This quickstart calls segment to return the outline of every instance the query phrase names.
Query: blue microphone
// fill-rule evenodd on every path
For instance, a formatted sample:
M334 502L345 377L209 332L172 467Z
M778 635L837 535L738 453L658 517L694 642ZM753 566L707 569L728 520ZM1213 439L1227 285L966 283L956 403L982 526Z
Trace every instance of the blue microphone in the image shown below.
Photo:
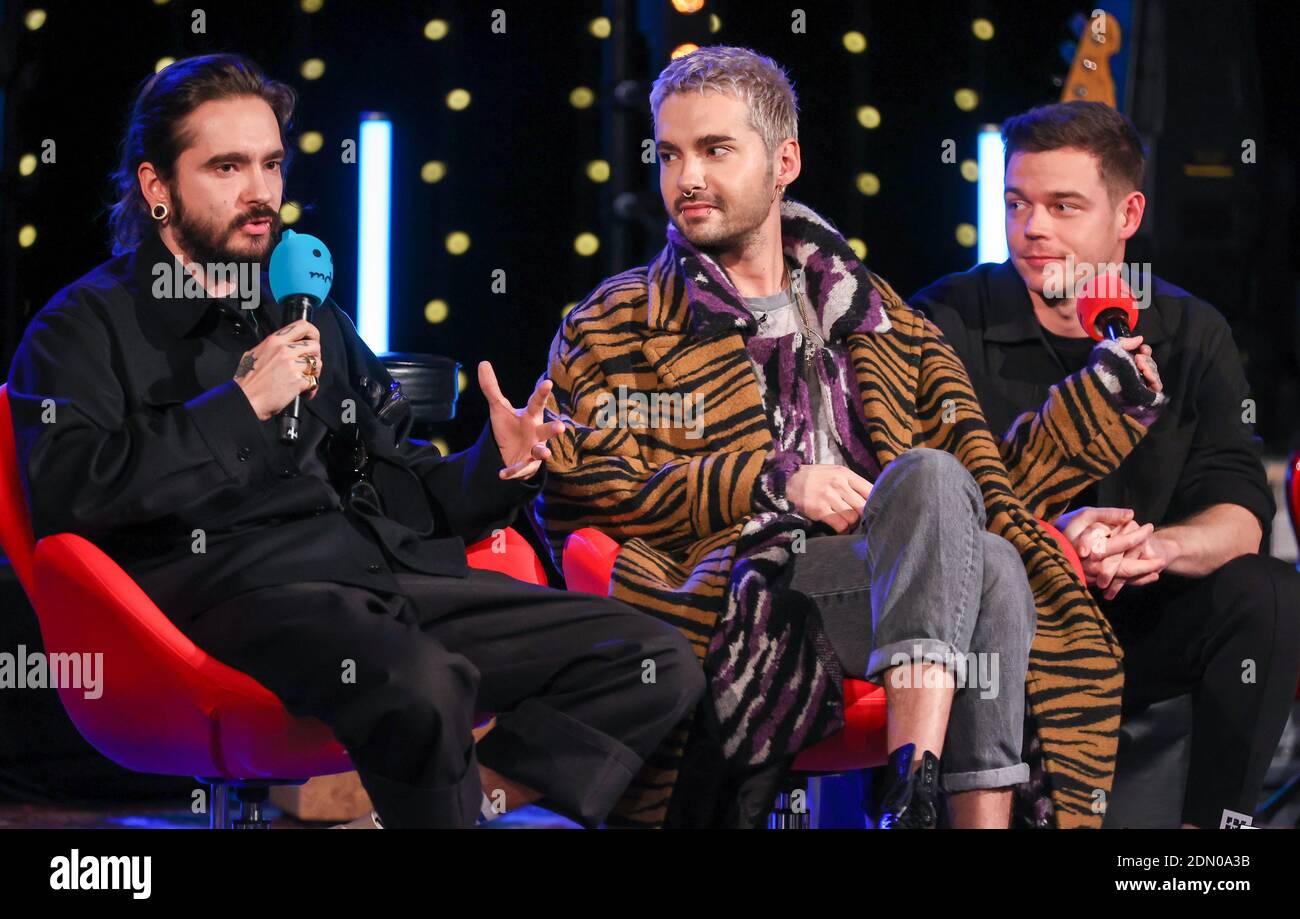
M272 294L285 311L285 326L297 320L309 320L313 309L327 298L333 278L332 256L323 242L313 236L286 229L271 255L269 267L269 278ZM279 417L281 442L292 443L299 439L299 417L300 395L295 395L293 401L282 410Z

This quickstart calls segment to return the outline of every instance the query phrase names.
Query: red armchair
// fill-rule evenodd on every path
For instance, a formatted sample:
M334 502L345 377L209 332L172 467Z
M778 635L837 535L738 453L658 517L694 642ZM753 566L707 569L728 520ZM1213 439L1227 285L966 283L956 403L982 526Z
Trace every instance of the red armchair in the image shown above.
M844 726L842 730L801 751L792 768L798 776L817 776L879 766L887 763L886 736L886 700L883 688L859 679L844 679ZM603 595L609 593L610 579L620 544L595 528L583 528L569 535L565 543L562 562L567 589ZM805 809L798 813L790 810L788 796L783 793L778 799L768 823L772 828L808 828L814 816ZM1045 530L1054 537L1078 574L1083 577L1082 563L1073 547L1055 527L1040 520Z
M78 730L101 754L130 769L157 774L194 775L211 787L210 825L214 828L266 826L260 807L271 785L300 783L313 776L352 770L347 753L320 720L292 717L274 695L254 679L210 657L183 635L130 577L113 560L84 538L70 533L51 535L34 544L17 461L6 386L0 386L0 542L36 612L46 653L102 652L105 672L100 698L87 699L81 689L59 687L60 699ZM515 531L506 529L502 538L484 540L468 550L470 566L500 571L530 583L545 584L544 571L535 553ZM240 820L232 820L227 810L228 787L234 787L243 806Z
M1283 492L1289 518L1298 546L1300 546L1300 450L1296 450L1290 455L1286 469ZM1270 821L1279 811L1300 793L1300 772L1293 775L1278 788L1258 809L1259 816ZM1297 684L1296 698L1300 700L1300 684ZM1296 821L1296 828L1300 828L1300 821ZM1300 570L1300 559L1296 567Z

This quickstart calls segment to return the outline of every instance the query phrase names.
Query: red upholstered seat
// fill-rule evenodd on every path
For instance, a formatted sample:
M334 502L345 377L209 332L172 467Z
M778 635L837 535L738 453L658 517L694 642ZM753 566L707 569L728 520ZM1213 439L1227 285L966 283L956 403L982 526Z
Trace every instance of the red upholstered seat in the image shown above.
M233 782L266 779L299 780L353 769L346 752L320 720L290 716L276 696L249 676L210 657L182 634L124 570L86 539L70 533L50 535L34 546L28 509L18 469L6 387L0 386L0 542L36 610L46 653L102 653L101 696L89 700L82 689L61 686L59 696L78 730L101 753L129 769L160 774L186 775ZM500 539L488 539L469 548L470 565L500 571L531 583L545 584L541 563L527 543L511 529Z

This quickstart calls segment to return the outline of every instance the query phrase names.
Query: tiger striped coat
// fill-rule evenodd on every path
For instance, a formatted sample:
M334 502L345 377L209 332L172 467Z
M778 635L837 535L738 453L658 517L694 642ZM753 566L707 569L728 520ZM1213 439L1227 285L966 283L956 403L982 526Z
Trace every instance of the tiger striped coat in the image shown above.
M650 263L610 278L567 315L551 347L548 374L554 385L549 407L565 421L565 432L552 442L545 487L533 509L558 560L565 536L581 527L594 526L622 543L612 576L611 595L681 628L703 659L728 598L741 532L761 509L754 501L774 442L745 343L742 301L722 270L670 229L668 246ZM1096 802L1109 794L1117 747L1122 685L1121 652L1111 629L1057 545L1034 520L1059 513L1072 494L1115 468L1145 433L1150 417L1125 408L1115 374L1091 365L1055 387L1040 411L1022 416L1000 441L989 432L962 364L934 326L863 265L828 221L794 201L782 203L783 249L805 269L808 294L819 314L870 298L885 319L843 337L866 418L867 447L881 469L909 448L932 447L952 453L969 469L984 495L988 529L1011 542L1022 555L1039 614L1026 681L1027 704L1038 732L1057 827L1099 827L1102 817ZM652 755L615 812L621 821L654 826L664 820L690 724L688 719ZM609 420L610 403L620 393L678 393L703 407L704 429L684 424L654 427Z

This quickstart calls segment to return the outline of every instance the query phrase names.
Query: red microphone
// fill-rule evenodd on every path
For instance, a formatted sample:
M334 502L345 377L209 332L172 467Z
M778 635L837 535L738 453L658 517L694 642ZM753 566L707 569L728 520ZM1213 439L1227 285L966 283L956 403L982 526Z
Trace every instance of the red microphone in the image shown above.
M1137 325L1138 310L1131 292L1121 277L1114 276L1109 278L1095 277L1089 287L1088 292L1080 295L1076 301L1076 313L1081 326L1090 336L1099 341L1105 338L1114 339L1131 336ZM1099 296L1099 290L1102 286L1116 292L1114 296Z

